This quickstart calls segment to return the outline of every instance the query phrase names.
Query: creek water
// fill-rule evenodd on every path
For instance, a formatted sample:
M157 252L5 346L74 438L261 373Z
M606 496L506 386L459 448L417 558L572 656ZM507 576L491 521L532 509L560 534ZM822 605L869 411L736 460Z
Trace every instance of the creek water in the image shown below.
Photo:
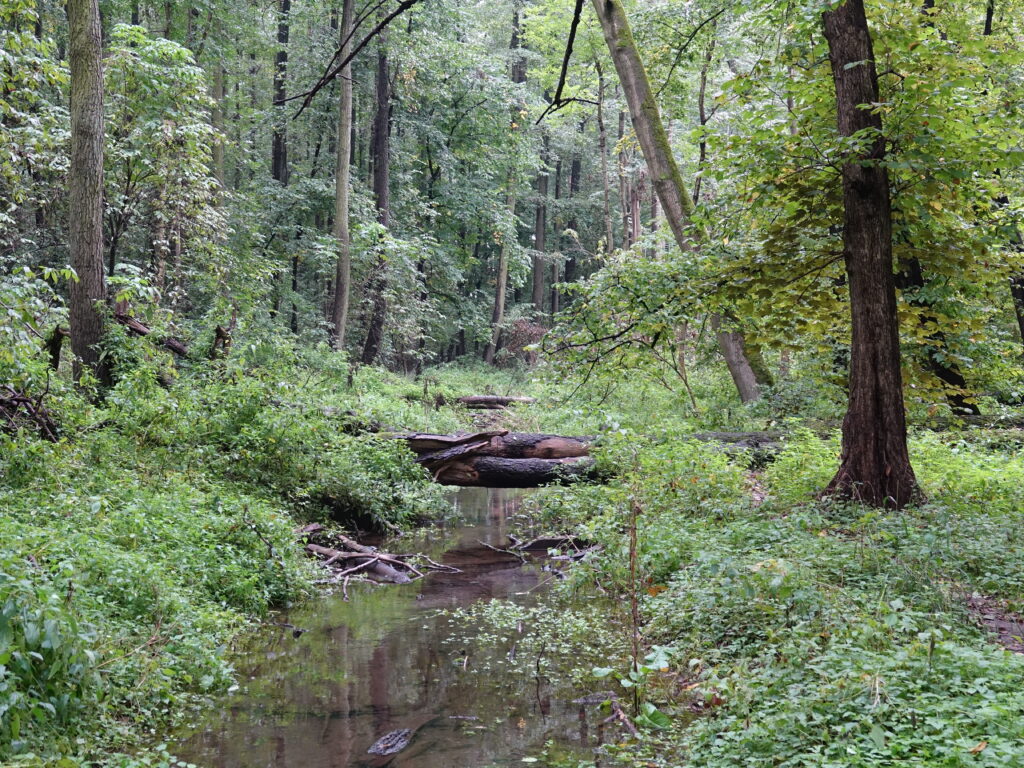
M544 581L550 578L538 562L526 562L484 546L506 547L508 521L521 504L522 492L474 488L453 494L455 515L451 523L422 537L388 545L394 549L424 552L439 562L459 568L462 573L433 573L409 585L350 585L348 603L339 593L307 602L279 620L305 630L298 638L287 628L273 627L252 635L236 657L240 685L172 748L180 758L211 768L342 768L353 766L408 768L477 768L518 765L550 741L560 751L591 755L594 710L573 701L574 691L546 678L536 679L520 672L513 681L493 678L514 673L500 670L484 675L466 674L478 643L461 629L457 634L442 609L465 607L479 601L505 599L531 604L544 599ZM413 729L410 746L390 757L375 757L366 752L377 739L397 729Z

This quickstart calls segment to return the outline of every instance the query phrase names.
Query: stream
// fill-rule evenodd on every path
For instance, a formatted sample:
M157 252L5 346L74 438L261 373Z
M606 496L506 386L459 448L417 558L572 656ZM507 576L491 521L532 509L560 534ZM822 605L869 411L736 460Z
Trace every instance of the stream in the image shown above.
M439 562L459 568L463 573L432 573L408 586L351 584L347 603L340 592L307 602L277 619L305 630L298 638L287 628L268 627L248 638L234 658L240 686L207 711L205 718L172 747L178 757L208 768L341 768L349 766L408 768L475 768L520 765L551 741L559 752L592 757L595 710L571 700L580 694L549 679L538 680L497 667L487 674L466 675L465 666L476 661L462 646L473 646L472 638L456 634L442 610L464 607L480 601L508 599L529 604L544 600L544 581L550 577L536 561L527 563L484 546L507 547L509 522L523 499L521 491L467 487L453 494L454 516L445 527L389 545L407 551L422 551ZM378 758L366 752L377 739L397 729L413 729L412 743L396 755Z

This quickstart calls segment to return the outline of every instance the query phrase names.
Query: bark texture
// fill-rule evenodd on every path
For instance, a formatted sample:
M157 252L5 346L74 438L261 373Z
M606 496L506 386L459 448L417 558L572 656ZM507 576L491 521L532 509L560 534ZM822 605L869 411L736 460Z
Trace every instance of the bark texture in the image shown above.
M892 218L888 172L883 164L885 145L880 115L862 106L879 102L877 75L863 0L848 0L822 16L836 93L839 134L844 137L873 135L859 155L848 156L842 170L844 214L843 236L845 265L849 284L852 326L849 380L849 406L843 424L843 447L840 467L825 494L862 501L877 506L902 507L920 496L907 448L892 248Z
M76 381L87 368L103 383L109 380L107 367L101 359L100 348L104 326L102 304L106 298L103 257L103 152L104 148L102 44L101 23L98 0L68 0L69 37L71 152L69 174L69 244L71 265L78 277L70 285L69 320L72 349L75 355L74 374Z

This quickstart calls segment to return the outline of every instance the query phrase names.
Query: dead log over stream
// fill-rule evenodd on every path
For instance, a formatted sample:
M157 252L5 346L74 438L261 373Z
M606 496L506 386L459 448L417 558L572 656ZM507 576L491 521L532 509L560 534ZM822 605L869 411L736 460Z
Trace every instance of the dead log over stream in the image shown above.
M447 485L516 488L532 487L590 476L593 471L593 460L589 458L590 437L569 437L539 433L511 433L507 431L491 431L468 434L445 435L423 434L399 435L417 455L416 462L430 470L437 482Z

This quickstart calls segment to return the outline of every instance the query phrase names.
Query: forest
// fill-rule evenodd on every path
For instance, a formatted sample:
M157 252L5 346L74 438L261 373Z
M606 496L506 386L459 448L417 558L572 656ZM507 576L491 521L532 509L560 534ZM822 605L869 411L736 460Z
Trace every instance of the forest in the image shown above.
M998 0L0 0L0 766L78 768L316 766L625 768L1024 766L1024 26L1020 5Z

